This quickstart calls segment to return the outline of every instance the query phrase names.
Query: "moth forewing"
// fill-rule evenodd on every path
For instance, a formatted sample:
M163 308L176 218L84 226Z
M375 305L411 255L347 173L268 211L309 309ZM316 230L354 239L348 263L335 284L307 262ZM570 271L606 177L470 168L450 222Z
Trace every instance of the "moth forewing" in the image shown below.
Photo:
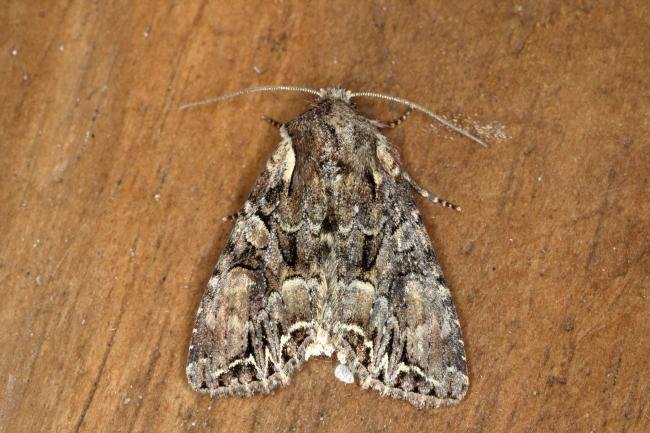
M332 88L320 91L318 100L309 110L280 127L280 141L237 218L199 306L189 351L187 375L192 388L215 396L263 394L288 383L291 375L311 356L329 356L335 353L339 361L336 376L347 382L356 380L365 388L372 388L388 396L407 400L417 407L436 407L461 401L468 387L467 366L461 332L451 295L413 198L412 187L423 193L398 163L397 153L377 127L382 125L361 115L349 99L354 95L345 89Z

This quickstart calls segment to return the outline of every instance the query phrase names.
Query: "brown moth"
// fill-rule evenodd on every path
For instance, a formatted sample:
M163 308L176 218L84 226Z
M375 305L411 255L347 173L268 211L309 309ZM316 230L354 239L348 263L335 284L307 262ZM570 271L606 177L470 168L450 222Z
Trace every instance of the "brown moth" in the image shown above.
M409 401L418 408L443 406L460 402L468 388L466 356L457 314L445 279L414 201L412 188L428 199L451 208L457 207L419 187L400 165L397 153L379 129L398 125L408 114L388 125L367 118L358 111L352 99L363 95L397 101L431 116L448 127L480 143L477 138L447 122L422 107L401 99L373 93L355 93L339 88L316 90L284 86L254 88L208 101L191 104L198 105L253 92L282 90L315 93L318 98L306 112L284 124L271 121L279 127L280 141L235 220L234 227L220 257L199 306L190 345L186 371L189 383L195 390L215 396L264 394L289 383L290 377L310 357L336 355L339 364L334 374L345 382L358 381L363 388L372 388L384 395Z

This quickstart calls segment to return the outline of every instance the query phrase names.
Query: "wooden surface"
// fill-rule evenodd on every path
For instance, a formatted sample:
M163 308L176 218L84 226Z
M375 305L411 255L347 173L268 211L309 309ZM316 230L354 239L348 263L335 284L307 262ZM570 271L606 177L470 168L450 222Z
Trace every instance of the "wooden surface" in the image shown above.
M268 0L228 6L225 2L5 2L0 8L0 152L0 432L289 432L650 432L650 241L650 83L649 2L499 2L293 2ZM258 119L263 114L286 121L308 107L307 95L259 95L180 112L180 104L257 84L280 83L320 87L338 83L352 89L380 91L411 99L485 135L491 146L485 150L416 114L389 135L411 173L429 189L463 206L461 214L417 200L453 291L465 338L470 370L470 391L458 407L424 411L335 380L332 360L310 361L289 386L269 396L213 400L190 391L184 372L188 342L198 302L231 226L221 218L237 211L278 139L277 131ZM369 116L384 119L401 113L401 107L372 99L359 102Z

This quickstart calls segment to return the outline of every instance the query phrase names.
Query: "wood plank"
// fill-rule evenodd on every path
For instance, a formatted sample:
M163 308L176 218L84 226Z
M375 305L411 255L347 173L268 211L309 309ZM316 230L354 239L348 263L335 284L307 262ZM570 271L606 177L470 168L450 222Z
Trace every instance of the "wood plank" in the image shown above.
M649 3L633 0L613 6L592 2L353 2L321 2L7 2L0 11L0 101L0 284L0 432L305 431L405 432L650 431L649 304L650 162ZM212 400L189 389L184 372L188 343L197 304L232 225L221 220L239 209L278 139L277 132L259 119L262 114L286 121L308 107L305 95L259 95L180 112L180 104L259 84L283 83L319 87L335 84L407 97L488 136L490 148L483 149L416 114L389 134L413 176L429 189L463 206L461 214L418 200L452 290L465 337L471 384L466 400L454 408L423 411L334 379L334 361L311 360L287 387L268 396ZM363 99L359 109L382 120L402 113L401 106Z

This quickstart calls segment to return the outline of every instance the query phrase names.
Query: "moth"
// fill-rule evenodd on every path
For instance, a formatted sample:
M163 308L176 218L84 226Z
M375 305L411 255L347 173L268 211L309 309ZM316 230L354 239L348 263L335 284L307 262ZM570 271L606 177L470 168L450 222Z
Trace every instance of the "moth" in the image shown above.
M413 197L412 189L432 201L454 209L458 207L418 186L400 164L399 156L380 129L398 125L412 109L422 111L454 130L482 144L481 140L410 101L375 93L354 93L341 88L314 89L286 86L256 87L187 106L214 102L249 93L267 91L294 91L312 93L318 98L306 112L284 124L272 121L279 129L280 140L234 222L234 226L200 302L190 343L186 371L192 389L215 396L264 394L289 383L291 377L310 357L335 355L339 363L334 373L342 380L376 390L383 395L403 399L419 408L444 406L460 402L468 388L467 364L459 322L452 298ZM393 123L384 123L369 119L359 112L353 99L363 96L378 97L407 105L410 111Z

